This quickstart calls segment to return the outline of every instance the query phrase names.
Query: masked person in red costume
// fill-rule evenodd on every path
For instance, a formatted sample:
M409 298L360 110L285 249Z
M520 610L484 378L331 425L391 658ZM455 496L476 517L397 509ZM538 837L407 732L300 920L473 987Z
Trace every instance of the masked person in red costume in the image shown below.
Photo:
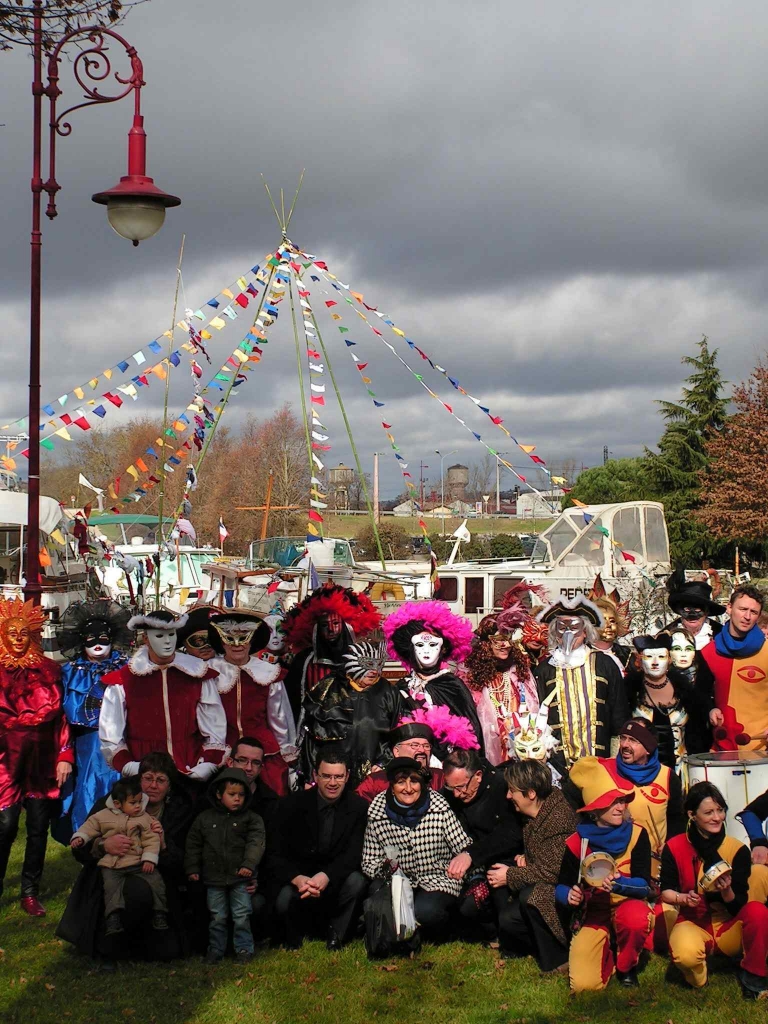
M74 754L68 726L63 712L59 665L44 657L41 647L41 633L44 620L44 613L31 602L0 599L0 894L11 848L17 834L22 806L26 812L26 844L21 876L21 900L23 909L32 916L44 916L45 910L38 898L45 856L52 804L72 769Z
M227 721L227 743L232 748L243 735L256 737L263 746L264 762L261 779L280 796L288 795L288 764L295 762L298 755L295 726L286 690L281 678L281 665L276 661L269 661L252 652L262 651L270 638L270 628L257 613L239 610L220 614L211 618L209 625L209 641L217 655L209 664L218 674L217 685Z
M178 630L187 624L187 615L177 617L167 610L134 616L128 623L128 629L145 631L145 642L124 667L105 676L102 681L105 688L99 725L101 748L107 763L124 775L136 774L142 758L153 751L168 751L181 775L202 783L213 773L223 757L226 740L226 719L217 687L217 674L206 662L176 650Z

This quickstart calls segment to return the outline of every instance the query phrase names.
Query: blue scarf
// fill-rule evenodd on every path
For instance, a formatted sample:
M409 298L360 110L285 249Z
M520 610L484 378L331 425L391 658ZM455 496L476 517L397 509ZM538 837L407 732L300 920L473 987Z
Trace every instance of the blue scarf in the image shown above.
M715 638L714 642L717 653L726 658L750 658L760 651L766 639L761 629L756 625L742 638L733 637L730 632L727 624Z
M617 755L616 761L618 772L621 776L629 780L636 786L648 785L656 776L661 768L658 751L656 749L645 764L628 764L622 761L620 755Z
M631 839L633 825L632 821L625 821L620 826L605 828L593 823L587 823L579 824L577 828L578 835L583 839L587 839L592 850L608 853L615 858L626 850Z
M422 792L417 802L410 805L405 805L396 800L390 786L386 793L385 804L385 815L396 824L412 830L416 829L430 808L430 786L425 782L422 788Z

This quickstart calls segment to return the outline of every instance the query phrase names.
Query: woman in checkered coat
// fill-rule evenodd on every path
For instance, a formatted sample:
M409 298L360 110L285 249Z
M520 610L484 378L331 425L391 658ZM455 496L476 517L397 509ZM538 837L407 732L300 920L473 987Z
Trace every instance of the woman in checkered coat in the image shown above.
M369 809L363 849L362 870L368 878L384 877L390 872L389 859L391 848L397 849L397 862L410 881L414 891L415 915L425 937L444 939L453 913L457 906L462 884L460 880L447 877L446 869L453 857L467 850L472 841L443 797L429 787L429 774L413 758L400 757L392 760L387 768L388 789L373 800Z

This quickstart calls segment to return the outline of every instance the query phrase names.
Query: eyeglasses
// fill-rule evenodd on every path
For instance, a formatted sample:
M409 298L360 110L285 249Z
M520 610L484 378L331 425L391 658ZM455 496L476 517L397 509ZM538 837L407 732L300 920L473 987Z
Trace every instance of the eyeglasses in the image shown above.
M331 781L341 782L345 781L347 772L343 774L336 774L318 773L317 778L327 782L333 782Z
M251 759L243 757L238 757L233 759L233 763L241 767L251 766L256 767L261 767L263 764L263 760L257 759Z
M164 775L156 775L145 773L141 775L141 780L148 783L154 783L162 785L170 782L170 779Z
M474 774L473 776L464 783L459 785L452 785L446 782L444 784L444 788L455 793L465 792L476 777Z

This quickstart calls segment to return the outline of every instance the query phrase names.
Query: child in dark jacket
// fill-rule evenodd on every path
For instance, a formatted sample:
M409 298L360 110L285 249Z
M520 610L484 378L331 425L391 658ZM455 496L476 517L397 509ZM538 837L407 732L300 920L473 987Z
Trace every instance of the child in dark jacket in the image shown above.
M253 956L254 944L250 927L251 897L247 890L248 882L255 879L257 867L263 856L265 847L265 831L262 817L247 808L252 796L245 773L238 769L226 769L217 776L208 788L208 797L213 806L197 816L189 832L186 845L185 872L191 881L202 881L206 888L207 905L211 914L207 963L218 963L226 951L228 917L231 913L234 927L234 948L238 962L247 962Z

